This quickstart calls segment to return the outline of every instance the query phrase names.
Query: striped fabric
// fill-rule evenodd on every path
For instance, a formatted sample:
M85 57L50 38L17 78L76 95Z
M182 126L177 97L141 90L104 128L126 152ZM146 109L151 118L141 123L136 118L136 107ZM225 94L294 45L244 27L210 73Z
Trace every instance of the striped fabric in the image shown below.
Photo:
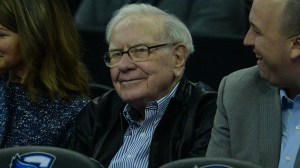
M148 161L150 146L152 138L154 131L165 111L170 100L174 96L178 86L178 83L171 92L164 97L159 100L150 102L146 107L145 112L145 121L139 121L140 117L140 113L134 110L131 106L127 104L124 109L123 114L127 120L129 124L129 126L124 136L124 142L123 144L111 162L109 168L144 168L148 167Z

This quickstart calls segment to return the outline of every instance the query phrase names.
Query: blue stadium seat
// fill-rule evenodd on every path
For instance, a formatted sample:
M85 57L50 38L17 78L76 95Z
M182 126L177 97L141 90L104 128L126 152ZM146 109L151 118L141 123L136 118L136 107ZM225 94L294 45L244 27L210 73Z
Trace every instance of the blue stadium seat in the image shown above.
M174 161L166 164L160 167L161 168L262 168L261 166L251 163L244 161L226 158L213 158L200 157L196 158L191 158Z
M13 147L0 149L0 162L1 168L104 168L101 164L94 160L82 154L66 149L54 147L38 146L24 146L20 147Z

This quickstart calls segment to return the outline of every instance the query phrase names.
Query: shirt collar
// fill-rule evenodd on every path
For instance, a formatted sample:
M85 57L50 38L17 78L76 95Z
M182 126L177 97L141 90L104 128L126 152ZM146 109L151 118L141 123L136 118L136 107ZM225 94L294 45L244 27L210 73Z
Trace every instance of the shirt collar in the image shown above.
M285 109L293 108L294 101L288 97L285 90L284 89L280 89L280 97L282 110L287 110Z
M149 111L156 111L155 116L159 116L161 117L164 113L165 112L171 98L174 97L178 87L179 83L177 83L175 87L165 96L162 98L158 100L152 101L148 103L145 109L145 120L152 117L152 116L147 113ZM130 104L126 104L126 105L123 111L123 115L127 120L130 123L137 123L141 116L140 116L141 114L134 109Z

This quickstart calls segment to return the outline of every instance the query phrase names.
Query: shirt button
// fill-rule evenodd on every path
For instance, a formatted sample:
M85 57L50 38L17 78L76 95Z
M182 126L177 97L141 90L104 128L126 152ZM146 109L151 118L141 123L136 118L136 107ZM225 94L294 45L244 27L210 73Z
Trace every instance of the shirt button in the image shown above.
M145 137L147 135L145 133L141 133L140 136L141 137Z
M298 130L300 130L300 125L297 125L295 128Z
M291 159L291 157L289 156L287 156L285 157L286 161L290 161Z

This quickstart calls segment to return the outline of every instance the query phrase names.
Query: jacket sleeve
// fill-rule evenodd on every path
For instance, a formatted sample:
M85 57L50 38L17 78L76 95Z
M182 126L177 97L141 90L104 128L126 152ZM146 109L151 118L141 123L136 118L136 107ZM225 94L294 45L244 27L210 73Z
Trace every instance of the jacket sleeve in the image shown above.
M211 135L211 131L213 126L213 122L216 111L216 99L217 95L216 92L206 92L201 98L201 99L198 105L196 118L195 121L195 126L193 142L192 147L189 153L189 157L194 157L205 156L205 155L207 148Z
M223 98L224 89L226 81L226 77L222 79L222 80L219 87L217 103L217 110L211 135L211 137L207 151L206 156L209 157L230 157L230 138L229 127L227 117L226 110L224 107L223 101L224 97Z

